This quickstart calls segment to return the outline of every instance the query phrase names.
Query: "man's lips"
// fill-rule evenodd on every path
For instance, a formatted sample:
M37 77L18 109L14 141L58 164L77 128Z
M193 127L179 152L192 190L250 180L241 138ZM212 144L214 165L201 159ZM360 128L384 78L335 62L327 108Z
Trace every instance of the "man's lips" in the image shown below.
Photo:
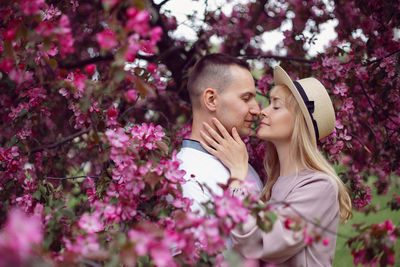
M270 124L263 122L259 123L265 125L267 126L270 126Z

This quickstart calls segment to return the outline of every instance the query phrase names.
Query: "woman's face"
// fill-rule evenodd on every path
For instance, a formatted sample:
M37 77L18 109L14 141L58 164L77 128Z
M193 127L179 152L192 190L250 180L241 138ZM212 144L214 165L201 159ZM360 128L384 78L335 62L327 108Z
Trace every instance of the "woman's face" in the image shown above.
M276 144L284 142L290 142L291 137L294 129L295 117L294 108L289 108L287 104L287 99L290 94L286 88L280 87L275 87L270 94L270 105L261 111L262 119L257 134L258 138L266 141L270 141Z

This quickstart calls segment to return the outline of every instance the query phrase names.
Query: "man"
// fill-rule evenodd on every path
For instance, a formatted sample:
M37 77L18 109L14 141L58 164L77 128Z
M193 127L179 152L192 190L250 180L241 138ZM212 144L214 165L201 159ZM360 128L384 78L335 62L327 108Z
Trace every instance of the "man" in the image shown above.
M250 128L254 118L259 115L260 109L255 99L256 92L254 80L250 72L249 66L246 62L230 56L218 53L204 56L197 62L190 73L187 86L192 105L193 119L190 139L183 139L182 150L178 153L178 157L182 162L180 168L186 171L185 179L188 181L183 185L183 196L195 200L190 209L196 211L205 212L200 203L211 200L211 195L206 188L202 188L203 183L208 186L215 194L222 195L223 191L217 184L226 184L230 176L229 170L215 157L209 153L198 143L203 140L200 132L203 128L202 123L206 122L210 125L215 125L210 121L213 117L217 118L230 133L235 126L240 136L244 137L250 134ZM261 191L262 184L258 175L249 164L249 169L247 179L256 181L257 189Z

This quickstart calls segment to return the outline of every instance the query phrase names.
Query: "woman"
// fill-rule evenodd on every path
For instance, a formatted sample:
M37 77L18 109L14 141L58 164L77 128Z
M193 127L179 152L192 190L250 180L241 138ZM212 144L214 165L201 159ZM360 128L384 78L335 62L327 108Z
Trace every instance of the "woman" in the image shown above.
M333 131L335 124L335 116L332 103L326 90L320 82L314 78L307 78L297 81L292 81L285 71L279 66L274 69L274 87L270 93L270 105L261 111L262 118L261 124L257 132L258 137L266 142L267 150L264 161L268 179L262 193L261 199L273 203L288 203L284 205L273 205L278 215L271 232L266 233L257 227L255 218L250 216L246 223L240 228L236 228L231 234L233 248L242 254L245 258L258 259L283 266L331 266L335 252L336 234L339 218L344 222L351 217L351 200L344 185L331 166L318 150L317 140L324 138ZM220 159L231 172L231 176L243 181L247 171L247 165L248 157L245 145L240 138L235 128L232 129L232 137L218 121L213 121L221 135L206 123L204 126L208 133L203 132L202 136L207 143L201 145L209 152ZM303 231L295 232L290 229L292 223L300 217L309 219L307 226ZM309 236L313 231L329 238L322 242L312 241ZM240 182L230 184L233 193L240 192Z

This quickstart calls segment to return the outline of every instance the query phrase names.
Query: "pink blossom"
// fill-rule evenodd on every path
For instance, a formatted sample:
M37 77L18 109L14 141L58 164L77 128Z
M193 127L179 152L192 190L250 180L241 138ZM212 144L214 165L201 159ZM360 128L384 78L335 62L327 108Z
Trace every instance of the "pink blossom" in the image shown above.
M128 101L129 102L131 103L135 101L137 97L137 91L133 89L131 89L126 92L126 97Z
M158 147L156 146L157 141L161 141L162 137L166 134L162 131L162 127L160 125L154 126L153 122L149 124L143 123L140 126L136 125L131 129L131 133L132 137L137 143L140 149L141 148L145 148L149 150L151 150Z
M39 34L44 36L48 36L52 34L55 30L56 28L56 24L50 21L42 21L35 29L35 31Z
M97 41L102 49L108 50L116 46L117 44L116 37L114 33L111 29L107 29L102 32L98 33L96 36Z
M58 35L58 41L60 44L60 53L63 58L64 58L66 54L71 54L75 51L74 47L74 43L75 41L71 34L66 34L68 35Z
M293 31L288 30L284 30L286 31L283 31L283 33L285 37L283 41L285 46L289 46L290 44L294 43L294 40L292 34L293 36Z
M6 40L12 41L15 38L17 30L16 28L10 28L6 29L3 33L3 38Z
M343 83L339 83L341 84L335 84L334 89L334 94L341 95L341 96L345 96L348 90L347 86Z
M115 207L115 206L111 204L107 204L104 208L103 215L105 219L108 224L119 223L121 219L120 215L121 211L121 207Z
M85 91L86 83L86 79L87 79L86 75L80 73L76 73L74 77L74 79L73 83L77 90L82 93Z
M126 147L129 143L130 138L129 137L124 131L122 128L119 128L114 131L109 129L105 133L105 134L113 147L121 148Z
M21 7L25 15L34 15L38 13L41 7L47 6L46 5L44 0L23 0L21 4Z
M239 198L232 196L230 190L225 190L223 196L215 196L215 198L216 212L219 217L223 218L227 216L230 216L235 223L244 222L247 218L248 212L248 208L244 207L242 202Z
M42 243L42 226L40 218L36 216L29 216L18 209L13 209L9 212L7 220L3 229L0 233L0 258L3 260L16 263L22 263L34 254L34 248Z
M9 73L9 78L18 84L23 84L21 83L32 81L33 77L33 73L29 71L24 71L19 69L13 68Z
M43 21L50 20L61 15L61 11L56 7L52 6L54 5L52 3L48 8L44 10L43 19Z
M104 228L104 226L102 222L101 221L99 214L95 213L94 213L90 215L86 213L84 214L83 214L78 223L81 228L87 232L87 233L92 234L96 232L102 231Z
M160 161L160 165L164 167L164 174L165 178L174 183L184 183L185 181L184 176L186 171L178 169L181 162L176 156L178 151L174 150L172 154L171 159L164 161Z
M258 80L257 85L258 90L260 90L263 95L266 96L269 88L270 84L272 84L273 80L272 75L266 75L268 76L263 76L262 78Z
M323 241L323 245L326 246L330 243L330 240L328 238L324 238Z
M85 72L90 76L91 76L95 73L96 69L96 65L94 64L89 64L85 66Z
M90 252L96 251L100 249L100 246L97 239L97 236L93 234L85 235L80 234L75 238L75 242L73 243L69 240L65 238L64 240L65 244L65 248L69 251L82 255L88 254Z
M229 267L229 265L225 260L224 256L222 254L218 254L216 257L215 264L215 266L220 267ZM245 266L250 266L246 264Z
M62 89L59 89L59 93L62 95L67 99L71 98L70 97L70 93L64 88L60 88Z
M139 11L138 9L131 7L127 9L126 13L129 18L132 18L136 16L136 15Z
M291 229L292 227L295 223L294 221L290 219L286 219L284 222L284 225L286 229Z
M151 33L151 43L154 45L161 40L161 37L163 33L162 28L158 26L157 26L152 29L150 35Z
M9 73L12 69L14 66L14 61L10 58L5 58L4 60L0 62L0 70L1 70L6 73Z
M155 64L150 63L147 65L147 69L150 73L155 74L157 69L157 65Z
M133 12L131 9L129 13L130 15L129 20L126 22L126 26L125 26L128 31L134 31L138 33L143 37L145 37L148 35L150 28L149 22L150 18L150 13L146 10Z

